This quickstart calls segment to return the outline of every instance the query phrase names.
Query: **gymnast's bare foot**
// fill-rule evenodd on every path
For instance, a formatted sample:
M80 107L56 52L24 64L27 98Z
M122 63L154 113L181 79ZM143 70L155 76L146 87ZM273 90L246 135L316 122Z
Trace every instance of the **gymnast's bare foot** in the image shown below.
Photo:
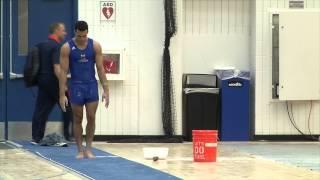
M95 159L96 158L94 154L93 154L91 150L86 150L85 153L86 157L90 159Z
M83 159L84 157L84 153L85 152L82 151L78 152L78 153L76 157L76 159Z

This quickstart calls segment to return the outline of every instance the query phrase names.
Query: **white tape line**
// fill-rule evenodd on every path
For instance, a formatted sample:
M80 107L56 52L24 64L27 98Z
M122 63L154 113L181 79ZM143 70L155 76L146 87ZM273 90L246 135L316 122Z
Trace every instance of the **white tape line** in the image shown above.
M6 142L12 146L14 146L14 148L19 148L23 147L23 146L19 144L9 140Z
M111 155L107 156L94 156L97 158L119 158L119 156L114 156Z
M78 171L74 169L64 165L58 162L44 156L40 153L38 152L36 152L36 154L43 158L47 160L63 167L76 173L89 179L94 180L95 180L95 179L89 176Z

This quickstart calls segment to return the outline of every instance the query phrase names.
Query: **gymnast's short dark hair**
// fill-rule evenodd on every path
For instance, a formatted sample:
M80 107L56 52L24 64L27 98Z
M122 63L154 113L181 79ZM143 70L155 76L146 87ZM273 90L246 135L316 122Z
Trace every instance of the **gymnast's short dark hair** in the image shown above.
M75 31L78 31L76 30L81 31L86 31L87 30L88 32L88 26L87 22L83 21L77 21L75 24Z

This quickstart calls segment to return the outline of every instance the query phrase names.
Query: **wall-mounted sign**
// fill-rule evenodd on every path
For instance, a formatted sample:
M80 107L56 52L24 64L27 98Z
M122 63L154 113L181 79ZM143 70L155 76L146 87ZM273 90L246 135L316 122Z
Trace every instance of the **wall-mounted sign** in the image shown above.
M116 2L114 1L100 1L100 20L103 21L114 21L112 22L116 21Z
M289 3L289 8L296 9L303 9L304 7L304 0L290 0Z

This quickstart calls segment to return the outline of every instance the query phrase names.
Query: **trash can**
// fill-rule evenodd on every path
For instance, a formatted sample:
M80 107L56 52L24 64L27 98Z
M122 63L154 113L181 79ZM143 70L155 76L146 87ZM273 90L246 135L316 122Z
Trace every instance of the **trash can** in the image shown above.
M246 141L250 140L250 72L246 71L222 70L224 71L216 71L220 82L219 84L221 92L221 109L220 140L225 141Z
M183 88L184 92L183 93L183 133L185 141L192 141L192 130L218 130L219 108L219 88L217 88L217 79L216 75L208 74L185 74L183 78L184 79Z

